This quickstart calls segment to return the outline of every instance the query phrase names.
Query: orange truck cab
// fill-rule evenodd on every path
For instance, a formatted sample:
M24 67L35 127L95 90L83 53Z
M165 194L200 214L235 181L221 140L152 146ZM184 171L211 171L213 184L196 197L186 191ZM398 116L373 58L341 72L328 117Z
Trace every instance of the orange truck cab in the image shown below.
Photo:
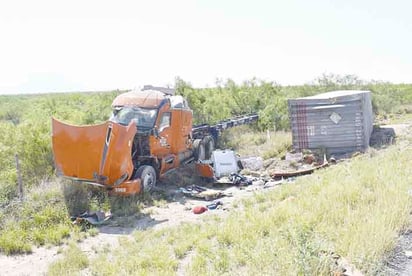
M200 142L192 139L192 111L189 107L187 102L182 96L174 95L166 89L150 89L128 92L116 97L112 104L113 113L109 121L102 124L89 126L75 126L64 123L54 118L52 120L52 138L55 166L58 173L68 178L103 187L118 195L133 195L144 190L149 191L164 174L199 155L199 148ZM208 137L206 149L213 150L214 140ZM200 155L204 155L205 146L203 142Z

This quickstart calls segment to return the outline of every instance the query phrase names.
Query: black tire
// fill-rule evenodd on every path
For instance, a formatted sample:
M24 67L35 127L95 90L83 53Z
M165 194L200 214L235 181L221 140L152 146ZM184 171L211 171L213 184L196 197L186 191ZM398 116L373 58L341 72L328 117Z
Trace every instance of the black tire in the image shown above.
M148 165L143 165L137 170L136 174L136 178L140 178L143 190L143 192L149 192L155 187L157 179L156 172L154 168L152 166Z
M205 156L204 160L210 160L213 152L215 149L215 142L212 136L205 136L202 140L202 144L204 145L205 151Z

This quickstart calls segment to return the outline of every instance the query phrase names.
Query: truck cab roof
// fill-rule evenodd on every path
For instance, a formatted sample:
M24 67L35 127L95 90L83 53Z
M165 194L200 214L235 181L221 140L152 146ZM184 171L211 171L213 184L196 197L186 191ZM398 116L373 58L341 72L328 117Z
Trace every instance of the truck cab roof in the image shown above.
M136 90L128 92L121 94L115 98L112 104L112 108L125 107L132 107L151 108L149 109L157 108L169 102L171 106L171 108L190 109L186 100L182 96L170 94L155 88L151 89L146 89L140 90Z
M137 90L132 91L121 94L115 98L112 104L112 107L129 106L137 106L147 108L157 108L161 105L163 101L168 99L170 96L162 92L155 90L143 90L141 91Z

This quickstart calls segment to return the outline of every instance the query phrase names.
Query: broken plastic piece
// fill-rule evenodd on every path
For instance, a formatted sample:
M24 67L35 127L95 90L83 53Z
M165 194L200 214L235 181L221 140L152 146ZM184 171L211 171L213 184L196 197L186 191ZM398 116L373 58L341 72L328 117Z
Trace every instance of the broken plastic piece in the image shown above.
M214 201L214 202L206 206L209 210L213 210L219 208L217 207L224 204L220 201Z

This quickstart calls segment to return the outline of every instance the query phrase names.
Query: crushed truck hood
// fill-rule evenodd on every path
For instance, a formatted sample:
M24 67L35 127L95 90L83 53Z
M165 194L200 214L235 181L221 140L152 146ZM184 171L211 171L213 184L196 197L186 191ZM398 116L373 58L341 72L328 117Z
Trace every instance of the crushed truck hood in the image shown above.
M52 143L55 165L58 173L71 178L106 185L117 185L131 177L133 170L133 165L131 157L131 149L137 129L135 123L130 123L127 127L110 121L98 125L84 126L79 126L69 125L52 118Z

